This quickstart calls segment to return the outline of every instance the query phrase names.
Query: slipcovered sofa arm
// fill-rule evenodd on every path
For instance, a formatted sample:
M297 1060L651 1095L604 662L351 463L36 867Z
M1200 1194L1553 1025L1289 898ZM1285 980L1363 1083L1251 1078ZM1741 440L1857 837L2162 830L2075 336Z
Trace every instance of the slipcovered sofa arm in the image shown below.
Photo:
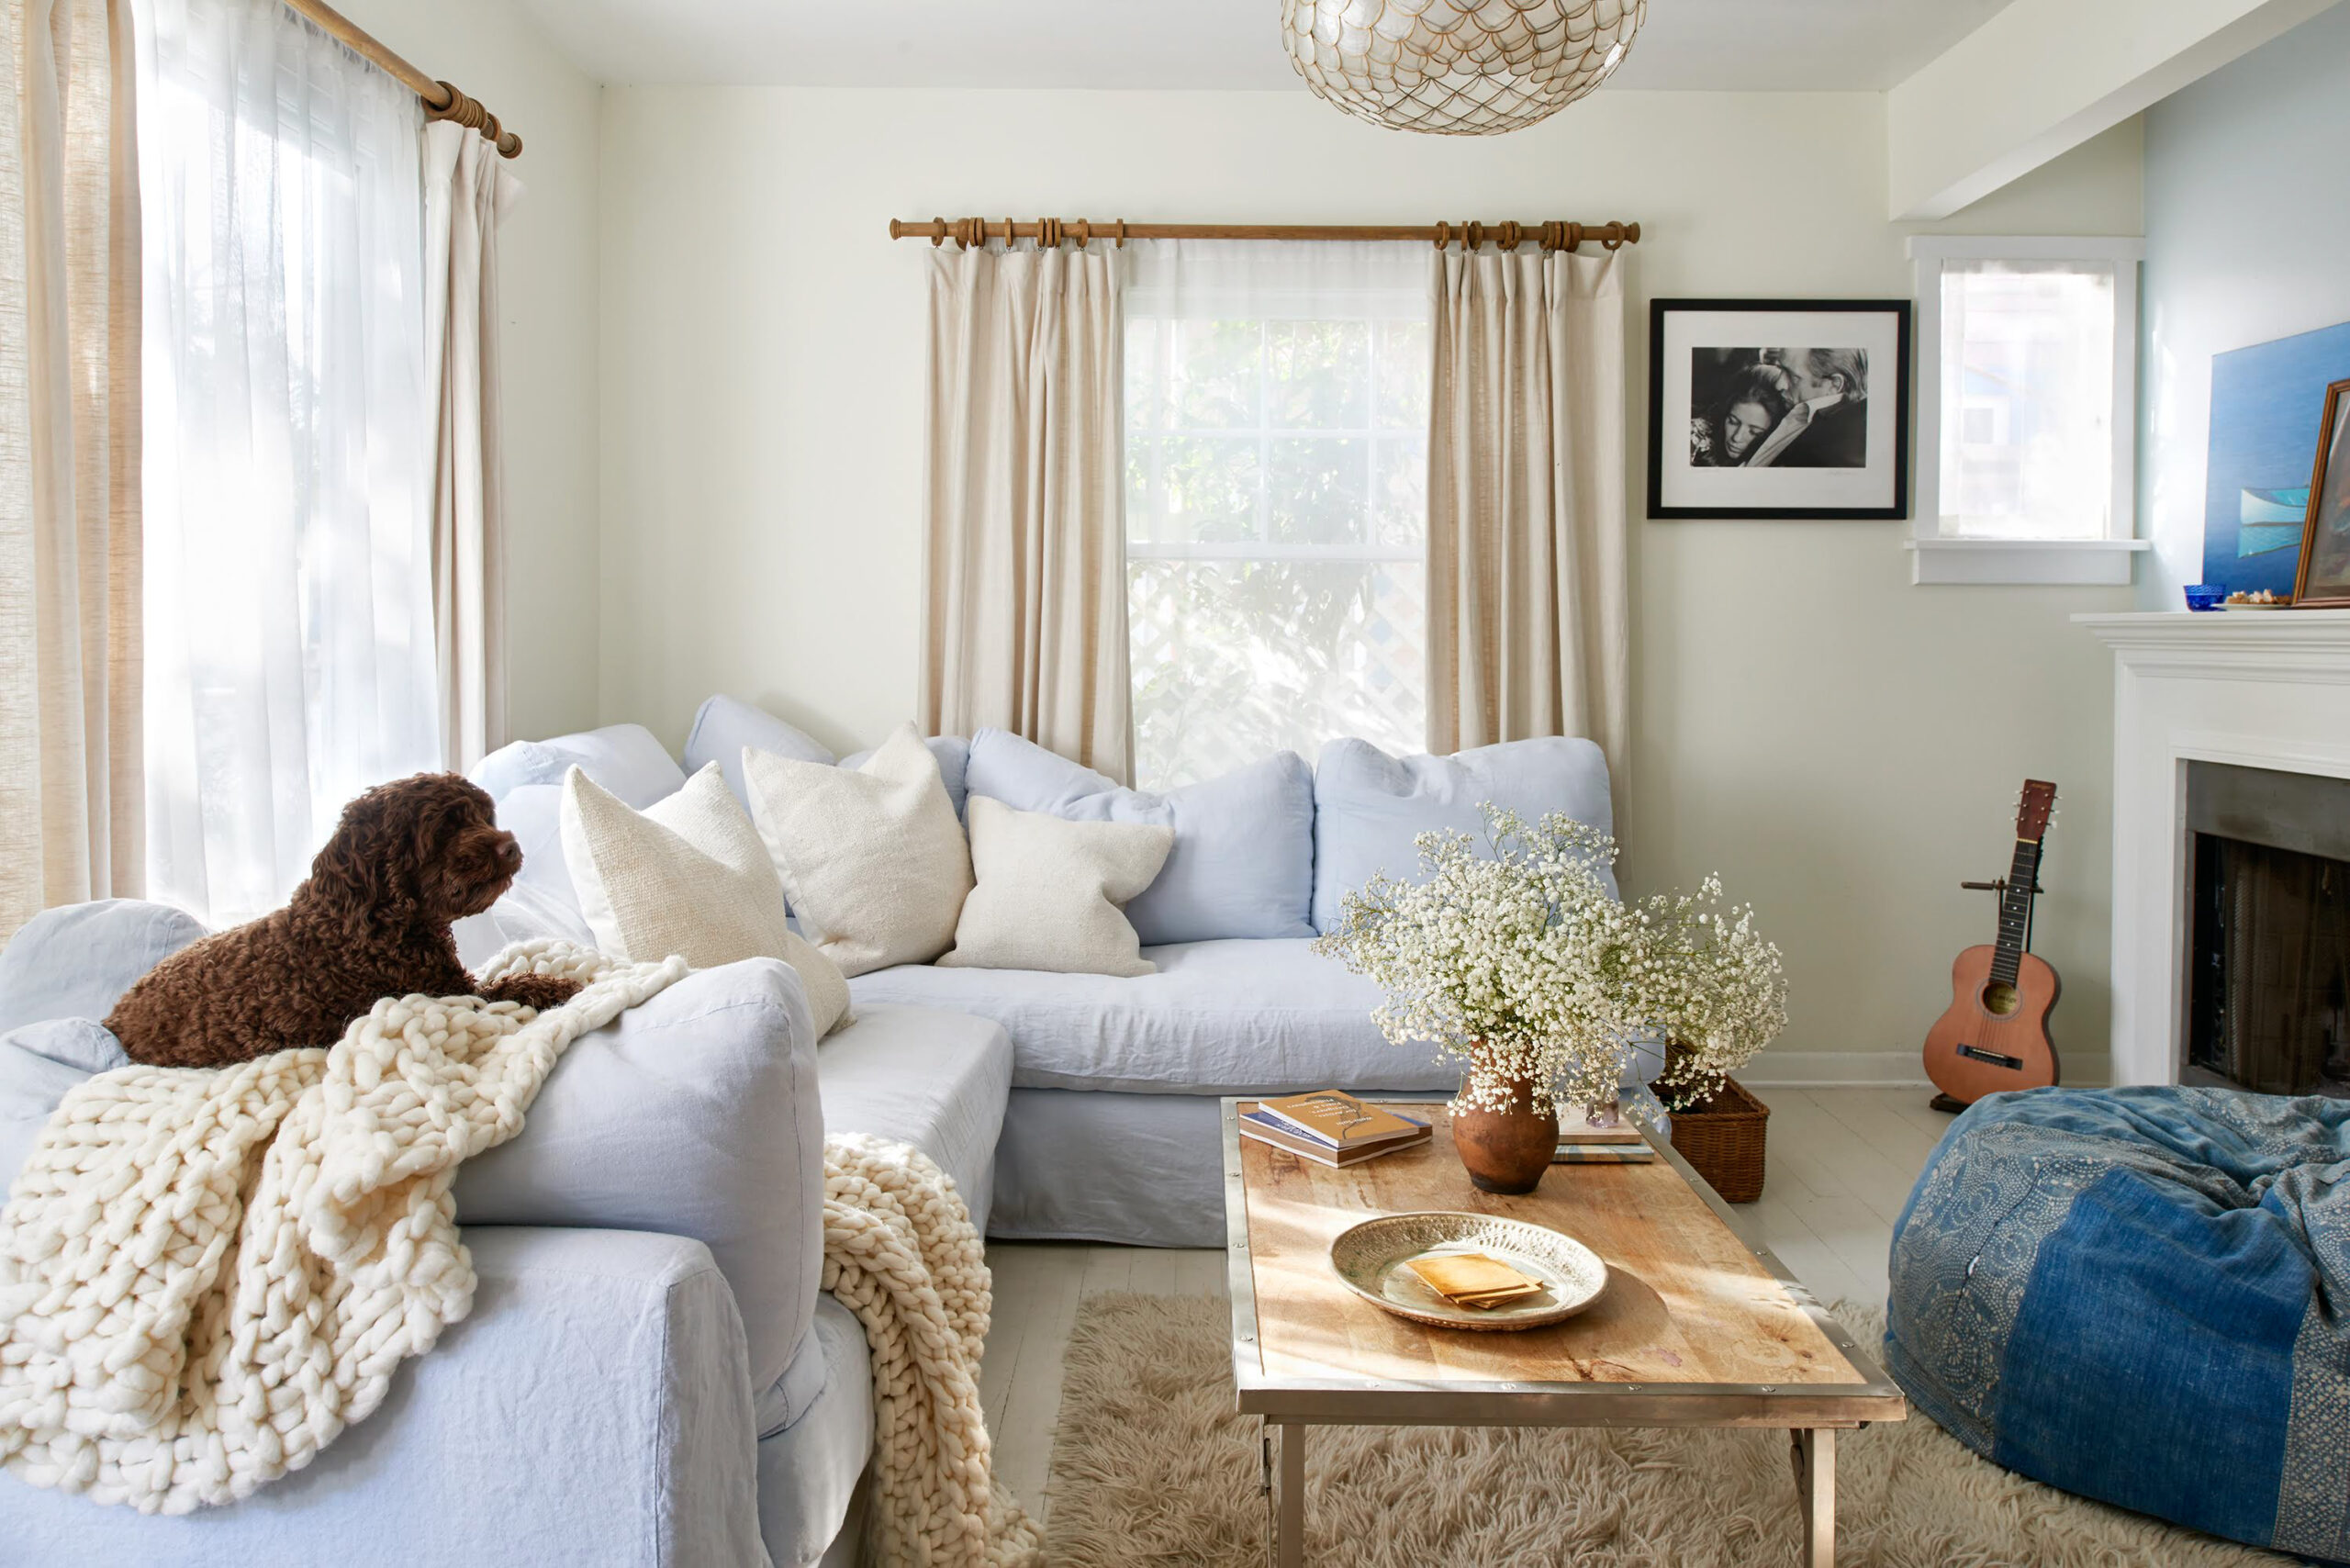
M765 1568L757 1522L754 1418L744 1333L732 1292L701 1242L646 1232L471 1226L463 1233L481 1280L472 1311L430 1352L402 1365L385 1405L327 1448L315 1463L236 1504L180 1518L148 1517L0 1476L0 1557L64 1568L171 1563L185 1568L369 1568L462 1562L551 1568L590 1562L619 1568Z

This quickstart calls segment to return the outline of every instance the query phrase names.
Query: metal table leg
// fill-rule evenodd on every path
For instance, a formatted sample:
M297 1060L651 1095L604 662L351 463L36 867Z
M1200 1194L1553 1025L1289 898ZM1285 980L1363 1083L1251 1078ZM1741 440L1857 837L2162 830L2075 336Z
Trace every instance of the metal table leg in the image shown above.
M1305 1562L1304 1518L1305 1484L1304 1464L1305 1428L1303 1424L1286 1423L1276 1426L1280 1435L1280 1467L1275 1523L1275 1560L1277 1568L1302 1568Z
M1835 1568L1835 1433L1833 1429L1798 1429L1790 1431L1791 1453L1804 1536L1803 1552L1799 1560L1804 1568Z

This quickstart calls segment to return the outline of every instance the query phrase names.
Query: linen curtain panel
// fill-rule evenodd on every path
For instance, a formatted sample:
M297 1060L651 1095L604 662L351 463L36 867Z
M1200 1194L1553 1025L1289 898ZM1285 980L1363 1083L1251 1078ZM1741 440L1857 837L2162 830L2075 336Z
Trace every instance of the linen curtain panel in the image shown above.
M498 408L497 234L502 217L521 196L521 185L487 139L452 121L436 121L424 127L424 227L426 349L439 407L432 497L432 579L442 753L447 766L466 770L506 741L506 544Z
M0 130L0 940L45 906L141 892L140 422L140 242L134 61L129 0L12 0L0 6L0 45L6 56L5 129Z
M1122 518L1121 368L1117 259L1109 246L1089 248L934 250L930 255L924 557L925 625L919 704L929 733L969 734L983 724L1003 728L1125 782L1132 771Z
M1628 600L1623 455L1624 336L1619 252L1583 255L1524 247L1514 252L1447 251L1435 257L1431 274L1434 361L1428 464L1428 749L1438 753L1547 734L1588 736L1603 747L1620 800L1628 762Z
M374 783L442 765L431 565L433 443L425 356L421 108L414 95L273 0L151 0L140 35L140 153L145 223L145 487L147 819L151 895L178 902L216 925L247 918L283 902L350 798Z

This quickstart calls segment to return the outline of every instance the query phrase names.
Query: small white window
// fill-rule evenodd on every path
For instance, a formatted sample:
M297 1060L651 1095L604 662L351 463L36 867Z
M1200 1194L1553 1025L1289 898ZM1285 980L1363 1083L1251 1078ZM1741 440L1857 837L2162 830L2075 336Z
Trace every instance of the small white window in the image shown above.
M2133 554L2145 546L2132 537L2137 269L2143 244L2135 240L1919 237L1909 241L1917 270L1919 431L1915 580L1921 583L2127 583Z

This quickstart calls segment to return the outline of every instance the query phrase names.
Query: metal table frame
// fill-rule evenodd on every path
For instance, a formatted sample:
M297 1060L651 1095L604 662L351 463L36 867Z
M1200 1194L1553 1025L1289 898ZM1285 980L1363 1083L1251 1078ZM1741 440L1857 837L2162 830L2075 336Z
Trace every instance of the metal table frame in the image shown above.
M1273 1555L1280 1568L1301 1568L1304 1562L1304 1432L1313 1426L1529 1426L1613 1428L1738 1427L1785 1428L1805 1538L1804 1568L1833 1568L1835 1432L1906 1417L1902 1392L1766 1248L1747 1248L1863 1379L1861 1383L1786 1384L1483 1382L1271 1378L1263 1371L1237 1110L1259 1096L1222 1099L1227 1259L1237 1410L1263 1419L1263 1473L1274 1499ZM1736 1236L1732 1212L1663 1137L1644 1127L1643 1137ZM1397 1096L1387 1103L1422 1105L1427 1099Z

